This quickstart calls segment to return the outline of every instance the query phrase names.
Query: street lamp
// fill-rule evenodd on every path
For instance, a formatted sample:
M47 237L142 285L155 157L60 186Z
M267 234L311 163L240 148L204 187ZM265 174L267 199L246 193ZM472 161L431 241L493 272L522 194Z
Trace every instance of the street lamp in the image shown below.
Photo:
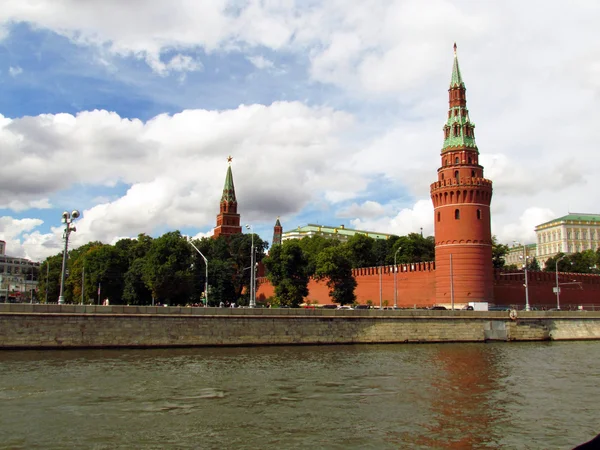
M398 307L397 306L397 264L396 260L398 252L400 251L402 247L400 246L399 246L394 255L394 308Z
M556 289L557 309L560 310L560 291L558 273L558 269L559 261L560 261L567 255L562 255L561 257L557 259L555 267L556 283Z
M256 307L255 302L255 264L254 245L253 240L254 234L252 225L246 223L245 228L251 231L251 273L250 288L250 292L249 307L252 308Z
M62 223L66 224L65 231L64 229L63 237L65 240L65 245L62 264L61 280L58 304L64 304L64 294L63 296L66 270L68 247L69 236L71 232L76 232L76 227L71 223L76 219L80 217L80 214L78 210L74 210L70 213L66 210L62 214Z
M521 258L523 259L523 263L525 282L525 310L528 311L530 310L528 291L528 283L527 264L527 260L528 256L526 254L526 246L517 241L513 241L515 244L524 246L523 247L523 255Z
M189 241L190 245L198 252L203 259L205 263L205 288L204 292L205 306L208 307L208 261L207 259L202 253L193 243L193 242Z

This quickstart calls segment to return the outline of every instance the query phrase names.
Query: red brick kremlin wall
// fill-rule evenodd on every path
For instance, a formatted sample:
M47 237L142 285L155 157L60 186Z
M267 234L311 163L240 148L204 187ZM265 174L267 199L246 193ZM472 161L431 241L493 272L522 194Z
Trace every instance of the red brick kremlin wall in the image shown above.
M422 307L436 305L435 272L434 262L422 263L399 265L397 276L398 299L397 303L399 307ZM600 310L600 275L559 273L559 284L561 288L560 301L562 310L581 305ZM502 275L501 270L494 273L494 301L496 305L516 306L522 309L525 304L524 274ZM556 296L552 289L556 286L555 272L528 272L530 307L551 308L556 307ZM357 285L355 292L358 303L363 304L370 300L375 307L380 305L380 276L377 267L353 269ZM394 275L392 266L382 266L381 272L382 305L394 306ZM307 300L321 304L329 304L333 303L329 296L329 292L325 283L312 280L309 283L309 293ZM257 294L257 301L263 301L274 296L274 288L266 278L260 278ZM580 284L563 284L575 282Z

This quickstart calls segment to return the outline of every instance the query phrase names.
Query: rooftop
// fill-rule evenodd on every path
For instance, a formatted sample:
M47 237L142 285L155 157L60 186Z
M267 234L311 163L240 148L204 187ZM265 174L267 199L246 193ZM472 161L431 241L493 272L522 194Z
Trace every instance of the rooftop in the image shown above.
M569 213L569 214L552 220L541 224L536 226L536 229L543 226L551 224L555 224L568 221L573 222L598 222L600 225L600 215L596 214L580 213Z
M304 226L299 226L295 229L284 231L283 236L296 233L305 234L314 234L318 233L327 234L336 234L344 236L352 236L356 234L362 234L377 239L386 239L395 235L386 233L371 231L351 229L341 225L337 227L315 224L308 224Z

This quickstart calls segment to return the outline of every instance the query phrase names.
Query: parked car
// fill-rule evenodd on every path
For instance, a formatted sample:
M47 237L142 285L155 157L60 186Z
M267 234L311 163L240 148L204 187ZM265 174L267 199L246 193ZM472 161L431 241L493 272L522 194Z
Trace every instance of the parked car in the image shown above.
M324 309L337 309L338 307L338 305L334 304L326 304L321 307Z
M370 309L370 306L365 304L359 304L355 306L354 309L358 310L369 309Z
M463 307L462 310L474 310L474 307L470 305L467 305Z
M352 306L344 305L340 305L336 308L339 310L353 310L354 308Z
M429 309L432 310L447 310L447 308L443 306L433 306Z

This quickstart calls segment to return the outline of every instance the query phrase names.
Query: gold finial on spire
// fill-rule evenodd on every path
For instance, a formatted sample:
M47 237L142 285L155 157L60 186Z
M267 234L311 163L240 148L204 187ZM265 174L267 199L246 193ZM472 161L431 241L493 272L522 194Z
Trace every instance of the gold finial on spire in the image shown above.
M454 51L454 55L456 58L457 54L457 46L456 41L453 46Z
M227 161L230 165L231 163L233 158L232 156L228 156Z

